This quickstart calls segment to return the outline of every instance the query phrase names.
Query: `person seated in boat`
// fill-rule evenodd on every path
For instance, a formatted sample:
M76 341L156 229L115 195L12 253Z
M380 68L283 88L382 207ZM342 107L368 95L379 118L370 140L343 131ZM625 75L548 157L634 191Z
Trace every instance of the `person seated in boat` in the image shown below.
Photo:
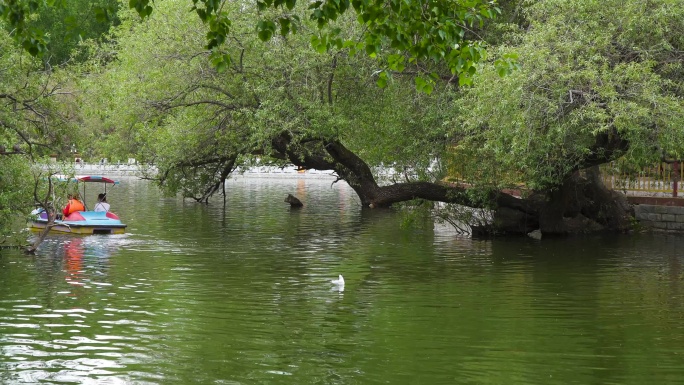
M95 205L93 209L93 211L99 212L98 211L108 212L110 208L110 204L106 202L106 194L102 193L101 193L99 194L98 195L98 201Z
M78 211L85 211L85 207L83 203L80 199L78 192L74 194L68 194L68 202L66 206L62 212L64 218L68 217L71 213Z

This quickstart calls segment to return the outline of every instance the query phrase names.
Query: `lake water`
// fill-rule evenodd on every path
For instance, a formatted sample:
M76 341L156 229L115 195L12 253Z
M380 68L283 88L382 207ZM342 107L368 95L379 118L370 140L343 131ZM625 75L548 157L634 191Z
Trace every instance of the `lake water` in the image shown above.
M128 178L109 192L111 207L129 224L127 235L51 236L33 257L6 250L0 253L0 384L684 384L684 238L668 235L609 236L562 239L506 239L476 240L460 237L423 220L408 221L400 211L362 210L351 188L328 179L239 178L228 182L226 207L219 197L208 206L163 197L147 182ZM306 207L293 211L283 200L288 192L301 198ZM346 279L343 290L330 282L340 274Z

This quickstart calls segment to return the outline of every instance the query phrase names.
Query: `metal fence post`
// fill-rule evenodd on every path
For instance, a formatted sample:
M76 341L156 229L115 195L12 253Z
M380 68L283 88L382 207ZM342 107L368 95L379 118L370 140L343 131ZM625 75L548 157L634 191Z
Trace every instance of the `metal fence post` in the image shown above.
M678 182L680 174L679 169L679 161L674 161L672 164L673 176L672 174L673 184L673 189L672 196L677 198L678 194Z

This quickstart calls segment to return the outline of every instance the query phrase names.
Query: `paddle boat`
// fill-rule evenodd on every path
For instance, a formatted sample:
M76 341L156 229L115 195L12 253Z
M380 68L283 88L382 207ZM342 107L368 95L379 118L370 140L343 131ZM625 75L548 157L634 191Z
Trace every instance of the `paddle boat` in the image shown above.
M64 218L56 219L53 226L50 230L52 232L78 234L121 234L125 233L126 225L122 223L119 217L115 214L109 211L93 211L87 210L87 204L83 201L87 211L77 211ZM61 181L83 183L83 193L80 195L85 198L85 185L88 183L103 183L106 191L107 185L115 185L120 182L101 176L95 176L87 175L85 176L77 176L73 178L58 177L57 180ZM43 208L38 208L31 213L29 224L31 230L38 231L45 229L48 223L48 217Z

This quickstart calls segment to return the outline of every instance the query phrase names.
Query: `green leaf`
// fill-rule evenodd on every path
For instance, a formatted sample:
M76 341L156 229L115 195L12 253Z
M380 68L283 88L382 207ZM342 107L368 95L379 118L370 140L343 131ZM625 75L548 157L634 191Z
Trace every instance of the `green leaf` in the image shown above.
M426 83L425 79L424 79L421 77L416 77L415 80L416 89L421 92L424 87L425 87Z
M110 22L110 18L107 9L103 7L97 6L95 7L94 8L94 12L96 20L101 23L106 23Z
M267 41L271 39L276 30L276 26L274 22L270 20L262 20L257 23L257 27L258 35L259 39L263 41Z
M476 67L473 65L471 65L468 69L467 71L469 75L473 76L476 72Z
M497 68L497 72L499 76L500 77L502 78L506 76L507 75L507 71L505 67L500 66L498 67Z
M374 57L377 55L377 48L378 48L375 44L367 42L366 43L365 48L366 52L369 56Z
M196 8L196 12L201 20L204 22L208 21L207 20L207 14L205 10L203 9L198 8L197 10Z
M218 51L212 51L209 57L211 63L214 68L220 73L225 72L229 67L231 63L231 57L227 54L223 54Z
M311 44L314 49L319 53L325 53L327 50L327 38L325 35L317 36L315 35L311 37Z
M428 95L432 93L434 88L434 81L431 79L426 79L421 76L419 76L415 78L416 91L424 93Z
M378 75L378 79L376 82L377 86L381 88L385 88L387 85L388 81L388 77L387 72L383 71Z
M258 36L261 41L267 41L271 39L273 34L271 30L265 29L262 30L258 32Z
M280 25L280 32L281 36L286 36L290 31L290 20L286 18L280 18L278 21Z
M390 69L398 72L402 72L405 68L404 61L405 63L405 57L402 55L397 54L393 54L388 56L388 65Z

